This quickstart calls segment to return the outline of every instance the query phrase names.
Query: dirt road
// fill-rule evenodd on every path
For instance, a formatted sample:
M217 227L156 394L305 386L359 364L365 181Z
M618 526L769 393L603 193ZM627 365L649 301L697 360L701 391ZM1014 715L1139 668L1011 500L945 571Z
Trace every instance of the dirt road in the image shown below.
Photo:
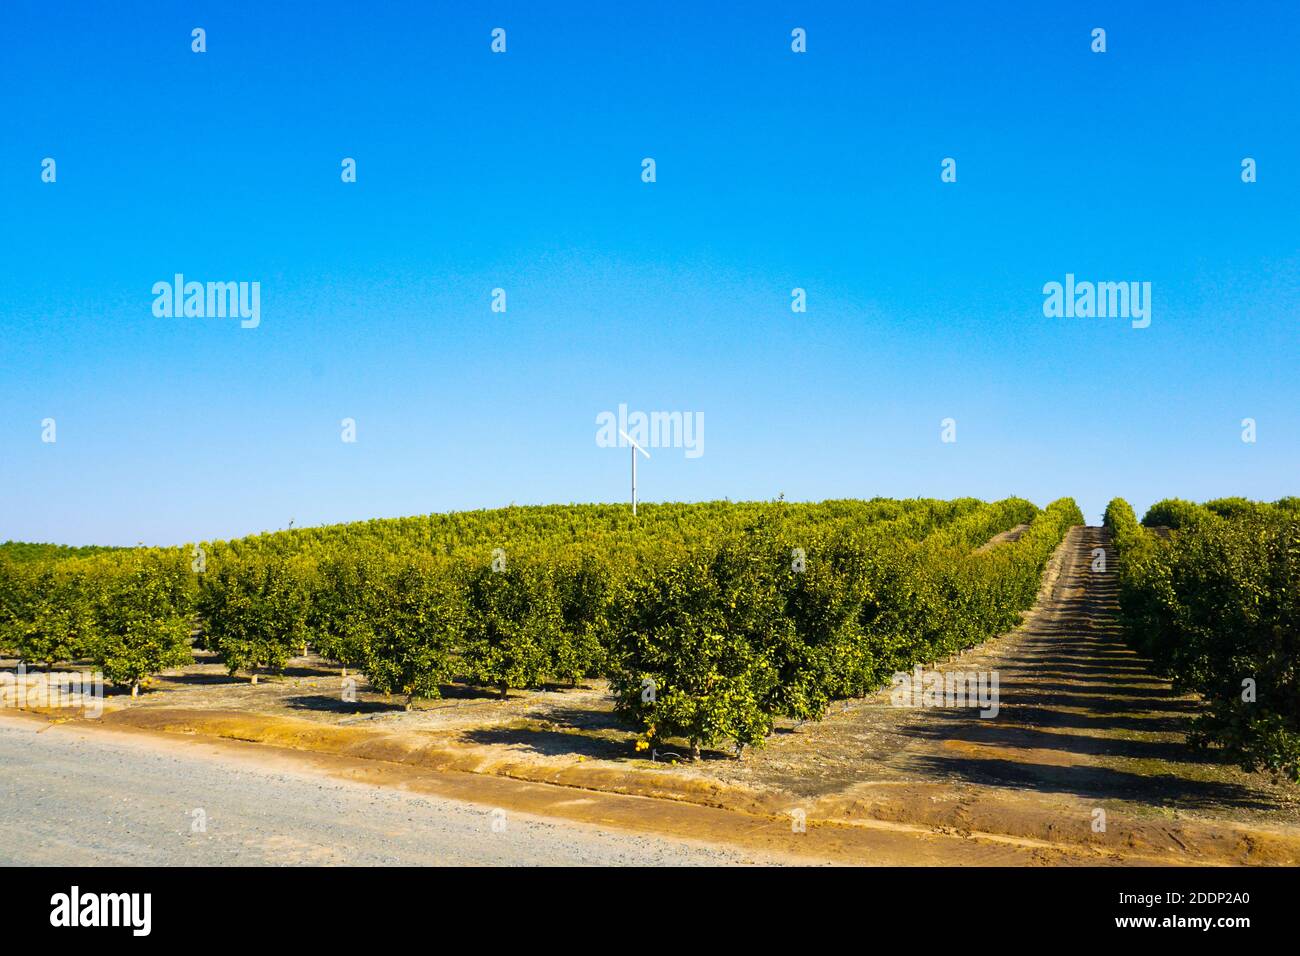
M262 762L229 755L214 761L197 752L151 746L60 726L43 729L31 722L0 719L0 864L5 865L416 865L675 865L767 862L756 854L512 813L492 815L496 808L345 781L325 775L296 773L291 763L276 770Z

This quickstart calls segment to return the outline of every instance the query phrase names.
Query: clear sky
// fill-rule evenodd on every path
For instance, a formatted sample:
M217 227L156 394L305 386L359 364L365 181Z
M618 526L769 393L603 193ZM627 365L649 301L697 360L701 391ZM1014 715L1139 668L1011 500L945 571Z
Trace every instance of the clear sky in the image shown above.
M1023 495L1041 504L1072 494L1093 521L1114 494L1140 509L1163 496L1272 498L1300 492L1300 14L1292 3L474 3L5 3L0 6L0 359L0 537L68 543L167 544L301 525L509 504L625 500L628 453L596 445L596 416L619 407L703 414L704 454L657 448L638 474L642 500ZM1152 325L1138 330L1121 318L1044 318L1042 285L1070 273L1082 280L1152 282ZM219 318L156 318L152 286L179 273L200 281L260 281L260 326ZM1242 158L1258 161L1258 183L1241 182ZM492 28L506 29L507 53L490 52ZM940 442L940 420L956 419L957 442ZM943 158L957 160L957 183L940 182ZM342 158L357 160L357 183L341 182ZM807 312L791 312L792 288L807 289ZM192 28L206 29L207 53L191 52ZM1240 440L1244 417L1257 419L1257 443ZM491 312L491 290L506 289L507 313ZM791 52L793 28L807 30L807 53ZM1093 27L1106 29L1106 53L1091 52ZM356 419L356 442L341 441L341 419ZM656 159L657 182L641 182L644 157ZM56 159L56 182L42 182L43 158ZM42 442L43 419L55 419L56 442Z

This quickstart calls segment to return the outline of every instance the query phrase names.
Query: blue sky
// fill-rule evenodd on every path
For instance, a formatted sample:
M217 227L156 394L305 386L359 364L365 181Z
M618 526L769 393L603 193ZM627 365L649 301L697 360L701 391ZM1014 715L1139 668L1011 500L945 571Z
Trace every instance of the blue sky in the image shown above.
M0 539L162 545L298 525L508 504L624 500L628 455L596 444L596 415L619 407L704 413L704 455L655 448L638 473L642 500L1023 495L1041 503L1072 494L1095 521L1108 499L1292 495L1300 468L1300 123L1300 15L1289 4L918 3L552 4L135 3L96 5L8 1L0 9L0 209L0 358ZM1042 286L1069 273L1083 279L1153 283L1152 325L1139 331L1120 318L1044 318ZM153 316L151 286L180 272L197 280L261 282L261 323ZM807 29L808 53L790 52L792 28ZM1240 161L1257 159L1259 182L1241 183ZM791 313L791 288L807 289L808 312ZM507 53L490 53L492 28L507 29ZM207 53L191 53L191 28L207 29ZM358 182L340 182L342 158L357 159ZM942 158L957 159L958 182L940 182ZM1107 29L1107 53L1090 52L1092 28ZM1258 420L1258 442L1241 442L1242 418ZM507 290L508 313L489 310L494 287ZM957 420L957 442L940 442L940 420ZM657 183L641 182L642 158L657 160ZM356 419L357 442L340 441L340 420ZM57 160L57 182L41 182L42 158ZM44 418L56 419L57 442L40 441Z

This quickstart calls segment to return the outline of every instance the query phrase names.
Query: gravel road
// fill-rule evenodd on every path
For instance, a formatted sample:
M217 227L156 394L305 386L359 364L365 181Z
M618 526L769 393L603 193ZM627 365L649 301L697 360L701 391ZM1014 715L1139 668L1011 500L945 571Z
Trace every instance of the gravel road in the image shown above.
M763 862L739 851L511 814L494 830L493 807L416 795L313 775L277 772L272 768L154 749L55 726L41 731L35 723L0 717L0 864L91 865L708 865ZM206 829L195 832L200 809Z

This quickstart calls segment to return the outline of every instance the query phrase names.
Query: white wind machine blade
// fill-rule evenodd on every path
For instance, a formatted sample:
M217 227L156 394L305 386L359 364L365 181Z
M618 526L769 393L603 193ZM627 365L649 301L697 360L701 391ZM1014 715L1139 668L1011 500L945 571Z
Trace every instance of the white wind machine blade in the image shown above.
M648 459L651 457L648 452L632 439L630 437L626 432L620 429L619 434L634 448L642 454Z

